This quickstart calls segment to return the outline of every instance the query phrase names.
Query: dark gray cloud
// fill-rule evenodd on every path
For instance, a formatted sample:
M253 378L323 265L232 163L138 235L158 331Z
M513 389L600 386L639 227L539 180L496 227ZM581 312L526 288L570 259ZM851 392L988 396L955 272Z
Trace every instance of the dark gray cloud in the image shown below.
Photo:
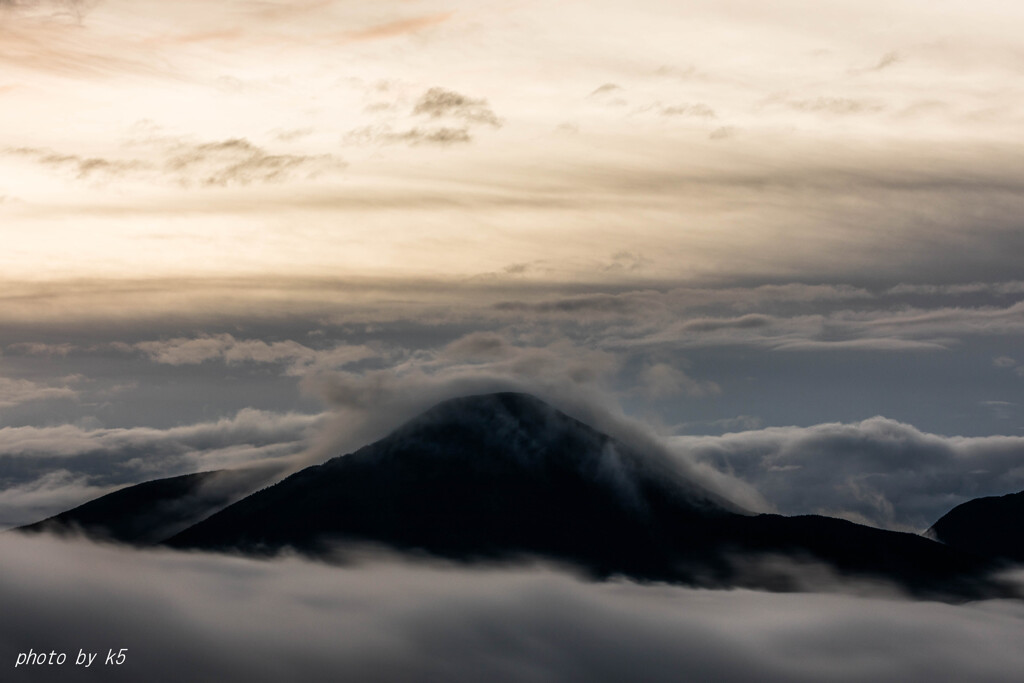
M676 437L671 440L678 453L702 465L715 468L749 484L782 514L828 514L880 527L922 532L953 507L974 497L1003 494L1024 490L1024 436L950 437L927 433L894 420L878 417L851 424L823 424L810 427L777 427L713 437Z
M1020 639L1024 609L1008 600L954 606L886 597L884 586L844 586L861 596L828 593L792 594L699 590L624 582L589 583L547 568L496 568L480 570L370 558L342 568L289 559L259 561L215 555L128 551L106 546L4 535L0 544L5 560L0 570L0 654L11 680L62 681L69 679L108 681L318 681L355 680L392 681L597 682L642 679L651 682L689 680L786 682L817 681L923 683L938 680L967 680L985 683L1015 680L1024 663ZM70 666L14 670L16 655L29 649L76 653L126 649L125 664L70 671ZM813 584L829 580L825 569L791 567Z

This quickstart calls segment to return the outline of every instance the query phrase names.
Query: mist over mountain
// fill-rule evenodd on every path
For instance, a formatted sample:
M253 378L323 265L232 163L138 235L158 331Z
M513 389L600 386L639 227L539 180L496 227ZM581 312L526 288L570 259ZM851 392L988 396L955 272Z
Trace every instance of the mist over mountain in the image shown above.
M31 533L46 532L61 534L81 534L96 539L138 545L155 544L192 525L247 494L268 481L274 471L266 468L247 468L238 470L218 470L190 474L144 482L115 491L67 511L30 525L19 527L19 531Z
M329 556L336 543L367 543L463 561L540 557L573 564L598 577L623 575L639 579L707 585L745 585L784 590L792 588L785 577L765 570L764 557L779 556L823 562L846 574L892 580L913 593L976 596L999 591L984 579L990 562L915 535L885 531L819 516L752 515L692 482L667 463L637 452L527 394L500 393L447 400L374 444L297 473L226 508L168 540L171 547L272 554L289 547L314 556Z
M1000 558L1019 563L1024 561L1024 491L1007 495L978 498L959 505L942 517L926 532L928 536L956 549L980 555Z

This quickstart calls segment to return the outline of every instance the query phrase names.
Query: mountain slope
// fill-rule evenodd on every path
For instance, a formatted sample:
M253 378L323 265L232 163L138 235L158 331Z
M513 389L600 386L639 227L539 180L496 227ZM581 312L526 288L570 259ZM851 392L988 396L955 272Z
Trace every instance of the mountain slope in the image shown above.
M339 538L379 541L401 549L424 549L437 554L466 559L531 554L583 561L597 571L651 571L666 564L663 550L683 520L736 514L739 508L675 474L667 465L661 468L614 440L528 395L507 393L457 399L440 404L382 440L350 454L307 469L244 500L175 537L170 543L180 547L235 548L250 552L273 551L289 545L311 553L322 550L324 541Z
M621 574L643 579L724 585L777 585L777 579L750 572L752 556L777 555L827 562L843 573L891 578L913 592L971 596L988 591L980 580L989 565L983 560L913 535L883 531L825 517L752 516L684 478L668 464L644 456L528 395L505 393L456 399L442 403L375 444L300 472L225 509L169 540L173 547L272 553L288 546L313 555L328 552L334 541L369 542L461 560L538 556L573 563L598 576Z
M959 505L942 517L928 530L927 535L947 545L967 552L1001 558L1024 563L1024 491L1003 496L978 498Z
M79 533L98 539L138 545L156 544L162 541L232 503L267 481L268 470L247 469L243 470L217 470L155 480L126 487L44 520L14 530L29 533L46 532L62 534Z

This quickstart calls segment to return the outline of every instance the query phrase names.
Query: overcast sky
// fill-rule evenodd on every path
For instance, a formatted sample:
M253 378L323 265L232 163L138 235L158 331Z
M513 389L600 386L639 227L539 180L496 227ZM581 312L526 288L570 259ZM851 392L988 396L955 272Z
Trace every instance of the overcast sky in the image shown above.
M593 425L673 457L682 470L752 511L828 514L883 528L920 533L963 500L1024 490L1024 24L1024 6L999 0L564 0L377 0L0 0L0 529L39 520L128 484L191 472L269 462L290 469L354 450L445 397L502 389L529 390ZM140 680L201 659L211 681L235 674L270 680L372 672L382 680L622 680L646 665L652 679L789 680L1010 680L1020 675L1021 608L1003 601L957 606L907 602L886 587L837 585L822 568L796 568L814 590L847 593L794 596L583 582L553 568L479 571L384 562L344 571L287 558L271 562L92 546L7 535L0 539L0 669L26 648L129 647L135 670L92 672L104 680Z
M512 386L571 404L582 400L643 429L754 508L790 513L825 512L885 527L921 531L958 501L1024 489L1024 229L1024 174L1021 10L1002 2L605 2L205 2L8 0L0 3L0 353L0 527L31 521L121 485L167 475L293 456L323 459L381 434L415 409L450 394Z

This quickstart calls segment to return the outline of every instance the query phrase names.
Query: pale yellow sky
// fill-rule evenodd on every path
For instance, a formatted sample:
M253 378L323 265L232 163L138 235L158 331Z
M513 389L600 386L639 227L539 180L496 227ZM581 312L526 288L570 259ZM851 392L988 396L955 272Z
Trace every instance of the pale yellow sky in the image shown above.
M1005 2L473 2L168 2L108 0L98 3L13 2L0 5L0 271L8 282L97 278L239 277L252 275L411 278L493 277L561 282L759 277L797 280L938 261L963 249L964 235L994 244L1019 230L1022 151L1018 138L1024 102L1024 48L1018 34L1024 9Z

